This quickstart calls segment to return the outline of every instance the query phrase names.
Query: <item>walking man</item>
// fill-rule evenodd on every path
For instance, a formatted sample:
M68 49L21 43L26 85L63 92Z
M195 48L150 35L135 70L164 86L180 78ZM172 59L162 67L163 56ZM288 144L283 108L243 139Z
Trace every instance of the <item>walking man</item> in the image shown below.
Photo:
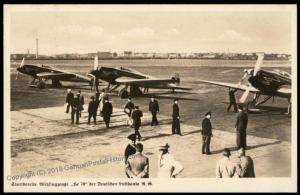
M176 134L183 135L181 134L180 123L180 117L179 112L178 99L176 99L178 98L174 99L173 110L172 119L173 117L172 128L172 134Z
M88 118L88 124L90 124L90 120L92 116L93 117L94 123L95 125L96 123L97 107L97 101L95 101L95 97L93 96L92 95L91 100L89 103L88 110L88 115L89 113Z
M141 143L137 143L136 146L136 153L128 158L126 169L126 172L130 179L131 178L149 178L149 159L145 156L142 154L143 150L143 146Z
M251 177L255 177L254 164L254 163L251 157L245 155L245 151L244 148L240 148L238 151L238 156L240 160L239 167L239 177L246 177L244 178Z
M79 96L78 94L73 98L72 107L71 116L72 124L74 124L74 115L76 115L76 124L79 124L79 117L80 105Z
M158 125L157 116L157 115L159 112L159 106L158 101L154 99L154 96L151 96L151 99L149 103L149 111L150 111L152 115L152 119L151 126L155 126Z
M162 178L174 178L183 171L184 168L183 167L179 162L174 159L173 154L172 156L169 152L169 146L167 142L165 145L163 145L159 146L159 156L158 169L158 173L157 177Z
M132 102L130 97L129 97L127 102L124 108L124 111L127 115L127 125L131 126L132 128L132 124L131 115L134 108L134 103Z
M133 125L135 132L136 136L137 136L139 141L140 141L142 137L141 136L140 131L139 133L139 129L141 125L141 117L143 117L143 113L140 109L139 111L139 106L135 106L135 110L132 113Z
M110 103L108 98L107 98L103 101L105 101L103 107L102 113L104 122L105 122L107 128L109 128L110 118L113 111L113 107L111 103Z
M225 148L222 154L223 158L218 161L216 167L216 177L219 178L228 178L237 177L237 173L236 168L230 160L230 158L231 154L229 149L227 148Z
M83 109L84 111L84 106L83 108L84 102L84 97L81 93L81 90L78 91L80 104L81 105L80 108L79 115L81 118L81 113Z
M71 106L73 101L74 95L75 94L73 94L71 89L68 89L67 92L66 101L65 101L67 104L66 113L69 113L70 106Z
M237 147L238 149L242 147L242 148L246 149L247 146L246 141L246 132L248 121L248 115L246 106L239 105L239 112L237 116L236 124L235 125L236 132L237 138L236 136Z
M238 89L234 89L230 88L229 91L229 102L230 102L228 107L227 110L228 113L232 105L234 108L234 112L236 113L238 109L237 106L235 97L235 93L237 90Z
M205 115L205 117L202 122L202 154L207 154L207 155L211 154L210 149L210 143L212 135L212 127L210 119L211 117L211 112L207 112Z

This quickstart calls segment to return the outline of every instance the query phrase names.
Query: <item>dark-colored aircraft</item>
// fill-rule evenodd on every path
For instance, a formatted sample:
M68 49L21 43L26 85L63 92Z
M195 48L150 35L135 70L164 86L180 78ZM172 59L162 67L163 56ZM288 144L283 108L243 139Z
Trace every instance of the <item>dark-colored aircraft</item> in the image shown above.
M210 81L204 80L198 80L201 82L235 89L239 90L244 91L244 93L239 100L240 103L244 103L248 97L249 93L254 93L253 100L250 102L252 106L256 107L257 106L264 103L273 97L278 97L287 98L289 104L288 109L288 113L290 113L291 99L291 75L287 72L276 70L270 71L261 69L261 65L263 61L264 54L259 52L257 61L255 65L254 69L249 69L245 70L245 74L241 80L238 84L234 84L221 82ZM241 84L246 77L248 77L248 84L246 85ZM265 95L266 97L262 100L258 102L260 95Z
M52 86L55 87L62 87L62 83L61 85L60 81L78 82L89 83L89 85L91 81L91 77L89 77L69 72L64 70L60 70L56 68L50 66L33 64L25 64L25 60L24 57L20 65L16 70L17 70L17 74L16 79L17 79L19 72L33 77L33 79L30 83L30 86L35 87L43 88L46 86L45 83L46 80L52 80Z
M148 75L142 73L130 68L120 67L113 68L101 66L98 66L98 58L95 56L94 69L89 72L89 75L102 80L108 82L108 87L107 85L108 92L118 88L120 85L124 86L119 92L119 96L123 98L129 97L127 95L134 96L138 96L144 93L149 91L149 88L160 89L171 89L173 93L176 89L185 90L191 90L191 88L179 86L180 80L178 73L174 73L171 78L158 78ZM144 92L141 91L140 88L144 88ZM128 90L129 87L129 92Z

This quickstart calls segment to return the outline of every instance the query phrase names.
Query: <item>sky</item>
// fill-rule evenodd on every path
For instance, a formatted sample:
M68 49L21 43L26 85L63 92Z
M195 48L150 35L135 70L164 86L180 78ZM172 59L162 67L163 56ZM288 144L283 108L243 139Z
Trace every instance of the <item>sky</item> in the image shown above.
M26 53L28 48L31 54L36 52L35 40L39 39L39 54L51 55L62 53L85 53L101 51L121 52L129 50L135 52L241 52L291 53L293 16L290 10L283 7L262 6L258 7L244 6L207 6L203 5L177 6L146 6L106 6L102 5L86 6L81 5L75 6L49 6L11 6L8 12L9 19L4 20L5 28L8 28L11 53Z

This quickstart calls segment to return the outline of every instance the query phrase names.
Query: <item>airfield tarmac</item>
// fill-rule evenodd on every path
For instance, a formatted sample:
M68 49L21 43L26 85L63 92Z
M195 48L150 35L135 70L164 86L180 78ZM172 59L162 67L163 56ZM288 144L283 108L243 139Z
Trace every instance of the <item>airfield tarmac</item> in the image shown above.
M196 79L203 79L236 83L242 76L244 67L239 65L231 66L155 66L151 67L145 66L131 65L130 67L147 74L159 77L169 77L174 72L179 72L181 77L182 85L191 86L195 93L183 92L172 94L166 93L169 91L160 92L149 90L154 92L160 104L160 112L159 119L163 120L161 125L155 128L148 125L147 116L143 120L143 126L141 132L145 137L145 154L149 155L152 172L149 176L155 177L157 152L157 145L162 142L169 142L173 147L172 151L178 159L187 167L180 177L214 177L214 168L216 161L220 156L220 152L223 147L233 147L235 143L234 127L236 114L232 112L227 113L228 100L227 89L200 83ZM15 80L15 70L13 65L11 73L11 105L13 124L12 132L17 129L17 134L13 133L11 139L12 147L12 171L17 174L27 171L29 167L37 169L42 163L34 163L34 159L40 158L45 160L45 168L55 162L60 163L74 164L111 156L121 157L127 142L126 136L133 131L122 124L121 109L126 102L115 95L111 94L111 101L120 115L114 117L119 122L110 130L105 130L101 128L91 129L84 124L82 128L69 125L70 116L63 112L63 106L66 92L66 88L60 89L49 88L41 90L27 87L27 83L32 79L27 76L20 74L18 80ZM248 131L250 148L248 154L255 158L257 177L283 177L290 176L291 158L291 120L290 116L281 114L286 111L287 103L286 99L276 98L275 103L269 102L260 107L261 113L250 113L249 118ZM215 136L211 144L213 155L208 157L200 154L201 137L200 132L201 121L208 110L212 112L212 122ZM118 161L114 163L109 163L105 166L95 166L87 169L91 170L80 172L79 176L124 177L123 168L123 162ZM172 110L173 97L180 98L179 104L182 121L183 137L170 136L171 128L170 118ZM78 73L85 74L92 67L84 65L71 66L67 64L63 66L57 68L72 70ZM149 98L145 97L133 98L134 103L140 106L143 112L147 113ZM74 90L81 88L87 104L91 93L89 88L76 86ZM52 110L51 114L60 118L56 120L49 120L45 114ZM36 123L44 131L32 130ZM104 64L112 62L103 62L104 65L115 67L120 64ZM51 134L54 127L62 130L54 132L59 134ZM67 171L64 176L70 174L77 175L79 173ZM77 153L81 157L79 162L75 160ZM107 166L111 167L111 172L104 171ZM289 68L279 68L289 72ZM237 92L236 98L240 97L241 93ZM23 130L25 125L28 129L27 132ZM63 83L69 88L70 83ZM81 121L86 122L86 117ZM279 163L276 159L282 159ZM27 122L32 120L32 124ZM199 164L201 168L196 168ZM249 95L249 99L253 96Z

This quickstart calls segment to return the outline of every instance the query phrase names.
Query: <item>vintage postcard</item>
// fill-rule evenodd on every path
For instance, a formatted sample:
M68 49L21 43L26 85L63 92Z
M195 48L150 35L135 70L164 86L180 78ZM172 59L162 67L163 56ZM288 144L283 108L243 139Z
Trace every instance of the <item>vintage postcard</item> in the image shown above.
M100 5L48 5L19 5L5 4L4 12L4 192L297 192L297 186L297 23L297 5L225 5Z

